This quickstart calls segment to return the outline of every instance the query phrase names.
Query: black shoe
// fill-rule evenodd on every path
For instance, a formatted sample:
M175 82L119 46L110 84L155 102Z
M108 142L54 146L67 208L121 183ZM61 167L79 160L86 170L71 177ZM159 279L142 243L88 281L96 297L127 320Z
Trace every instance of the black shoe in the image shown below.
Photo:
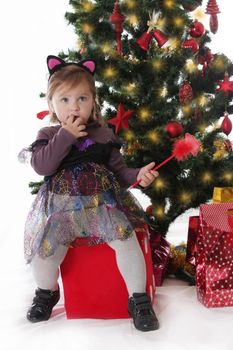
M60 298L60 294L59 290L56 291L46 290L38 288L35 292L35 296L33 300L33 303L31 307L28 311L27 314L27 318L29 321L34 323L44 321L49 319L52 312L53 307L56 305Z
M131 316L132 316L135 327L137 329L141 331L150 331L155 330L159 328L159 323L152 306L151 303L150 297L145 293L133 293L133 296L129 298L128 303L128 311Z

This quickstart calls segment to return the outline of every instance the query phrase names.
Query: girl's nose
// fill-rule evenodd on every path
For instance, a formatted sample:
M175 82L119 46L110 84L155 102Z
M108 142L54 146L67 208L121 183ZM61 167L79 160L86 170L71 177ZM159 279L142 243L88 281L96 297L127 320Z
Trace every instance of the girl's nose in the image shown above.
M74 102L71 107L73 110L80 110L80 106L79 106L78 102Z

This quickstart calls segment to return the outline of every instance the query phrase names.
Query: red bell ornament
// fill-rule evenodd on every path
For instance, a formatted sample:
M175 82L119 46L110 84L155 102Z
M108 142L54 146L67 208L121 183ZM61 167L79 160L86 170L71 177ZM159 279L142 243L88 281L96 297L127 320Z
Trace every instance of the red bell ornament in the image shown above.
M204 26L200 21L199 23L196 19L192 25L189 30L189 34L194 38L199 38L204 34L205 30Z
M219 8L217 4L216 0L209 0L207 4L206 11L206 13L210 15L210 21L209 23L211 32L214 34L217 32L218 28L218 21L217 14L220 13Z
M222 131L228 136L230 133L232 129L232 123L230 119L229 118L228 113L225 113L224 118L222 122L221 127Z
M143 33L141 37L136 41L137 43L143 50L148 51L150 46L150 43L153 37L152 33L150 32L147 32Z
M185 48L189 48L192 49L193 53L196 53L199 49L199 44L192 38L190 39L188 39L184 40L181 46L181 47L187 49Z
M154 29L153 36L157 42L159 47L161 47L168 41L169 37L161 31L157 29L155 31Z
M179 122L175 121L171 121L165 126L165 130L171 138L173 138L177 137L181 135L183 131L183 127L182 126Z
M147 32L142 34L142 35L136 42L143 50L148 51L150 46L151 39L154 38L156 41L159 47L162 47L168 40L169 39L167 35L157 28L160 15L160 14L153 11L149 16L150 18L147 23L148 27L148 28Z

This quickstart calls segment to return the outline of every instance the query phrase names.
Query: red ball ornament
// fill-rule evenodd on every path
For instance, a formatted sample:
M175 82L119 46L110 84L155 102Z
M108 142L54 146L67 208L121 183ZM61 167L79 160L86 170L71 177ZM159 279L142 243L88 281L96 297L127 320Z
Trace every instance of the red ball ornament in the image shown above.
M152 211L153 207L154 206L150 205L146 208L146 213L148 216L152 216Z
M185 48L192 49L193 53L195 54L199 49L199 44L192 38L190 39L188 39L184 40L181 46L181 47L187 49Z
M188 81L184 81L184 82L181 86L179 92L179 99L181 104L183 105L187 104L191 102L193 97L193 92L191 87Z
M196 19L192 25L189 30L189 34L194 38L199 38L204 34L205 30L204 26L200 21L199 23Z
M184 0L182 4L183 8L187 11L189 12L193 11L199 6L201 5L197 2L192 4L186 4L185 1L186 0Z
M179 122L175 121L173 121L169 122L165 127L165 130L169 135L172 139L173 138L177 137L181 135L183 131L183 127L182 126Z
M222 131L228 136L230 133L232 129L232 123L228 116L228 113L225 113L224 118L222 122L221 127Z

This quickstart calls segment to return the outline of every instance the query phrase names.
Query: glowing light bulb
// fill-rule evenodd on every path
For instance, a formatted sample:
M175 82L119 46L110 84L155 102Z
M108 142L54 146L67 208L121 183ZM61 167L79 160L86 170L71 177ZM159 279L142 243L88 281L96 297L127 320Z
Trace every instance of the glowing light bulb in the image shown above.
M82 27L82 31L86 34L90 34L93 30L93 27L88 23L83 23Z

